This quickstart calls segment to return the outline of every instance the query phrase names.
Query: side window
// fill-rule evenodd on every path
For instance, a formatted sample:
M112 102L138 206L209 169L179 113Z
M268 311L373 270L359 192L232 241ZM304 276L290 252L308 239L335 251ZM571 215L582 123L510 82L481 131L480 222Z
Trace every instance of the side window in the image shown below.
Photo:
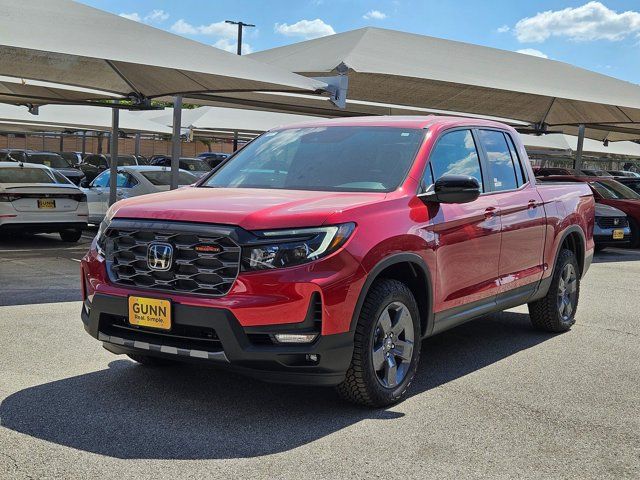
M432 182L445 175L466 175L471 176L477 179L481 187L481 191L485 191L483 182L478 153L473 136L470 130L457 130L452 132L444 134L438 141L430 155L429 164L431 167L433 178Z
M93 183L92 183L94 187L109 187L110 173L109 171L105 171L94 179Z
M118 173L117 180L117 187L122 188L132 188L136 186L138 182L131 174L127 173Z
M479 130L479 139L486 153L489 166L489 178L493 183L495 191L501 191L515 189L518 187L514 165L508 145L502 132L493 130Z
M432 168L430 164L427 164L423 178L422 185L425 189L434 183Z
M526 183L527 179L526 171L520 159L516 149L515 144L511 136L505 133L510 152L515 166L516 176L518 183L518 187Z

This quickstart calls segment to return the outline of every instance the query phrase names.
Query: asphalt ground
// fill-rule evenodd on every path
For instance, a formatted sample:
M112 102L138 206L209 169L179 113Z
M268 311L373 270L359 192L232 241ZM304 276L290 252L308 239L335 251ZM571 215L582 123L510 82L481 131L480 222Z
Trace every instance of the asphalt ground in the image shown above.
M407 400L389 409L369 410L341 402L331 389L271 385L208 367L190 365L151 370L107 352L83 331L79 315L78 262L90 242L90 233L78 245L66 244L53 235L0 240L0 478L169 478L388 478L507 478L640 479L640 251L615 250L599 253L582 285L576 326L568 333L553 336L531 330L525 307L484 317L425 341L421 364Z

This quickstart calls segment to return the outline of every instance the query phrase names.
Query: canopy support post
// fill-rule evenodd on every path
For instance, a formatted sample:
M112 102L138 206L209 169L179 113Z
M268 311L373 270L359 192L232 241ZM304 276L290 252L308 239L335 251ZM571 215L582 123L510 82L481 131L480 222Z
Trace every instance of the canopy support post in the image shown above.
M82 155L84 158L84 156L86 152L86 131L83 131L82 136Z
M581 170L582 168L583 144L584 146L585 131L586 129L584 124L580 124L579 126L577 146L576 156L574 162L573 166L574 170Z
M141 135L139 132L135 134L135 155L138 156L140 155L141 145Z
M118 140L119 118L119 108L112 108L112 129L110 137L110 172L109 205L113 205L116 201L117 190L118 150Z
M62 133L60 134L59 145L59 152L63 152L64 150L64 134Z
M233 146L233 152L235 153L238 149L238 131L234 131Z
M171 163L171 178L170 189L174 189L178 188L179 161L181 145L181 140L180 136L181 128L182 98L182 96L175 96L173 104L173 131L172 140Z

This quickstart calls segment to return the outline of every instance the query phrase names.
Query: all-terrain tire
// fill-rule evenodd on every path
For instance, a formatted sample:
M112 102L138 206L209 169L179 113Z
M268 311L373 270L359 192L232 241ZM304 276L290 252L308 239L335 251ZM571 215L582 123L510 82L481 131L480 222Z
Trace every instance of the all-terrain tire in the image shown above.
M553 278L547 294L542 298L528 304L531 321L534 327L540 330L556 333L565 332L569 330L575 322L575 314L578 304L580 288L580 272L575 254L570 250L566 249L562 249L558 257L554 270ZM563 281L562 277L568 264L571 266L575 273L575 295L572 299L572 306L570 314L566 315L561 314L559 304L560 292L562 288Z
M350 402L371 407L384 407L400 401L405 395L415 375L420 355L421 339L419 311L416 300L408 287L400 281L391 279L382 279L376 281L371 287L366 297L358 319L355 331L353 356L344 381L337 388L339 395L344 399ZM396 304L401 304L406 307L411 317L411 322L413 329L413 349L411 355L411 360L406 362L404 378L393 387L385 387L379 379L373 365L373 346L379 331L378 320L386 308Z

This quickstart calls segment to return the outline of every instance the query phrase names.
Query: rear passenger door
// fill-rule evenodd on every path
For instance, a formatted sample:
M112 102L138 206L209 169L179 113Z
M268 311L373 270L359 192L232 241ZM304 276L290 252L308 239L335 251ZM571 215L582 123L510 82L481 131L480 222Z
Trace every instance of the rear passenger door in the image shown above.
M477 200L463 204L439 204L429 226L436 235L436 248L437 274L435 293L435 313L449 310L442 316L455 315L458 308L468 309L473 307L472 302L489 303L497 294L498 265L500 252L500 220L498 214L498 204L495 196L488 195L482 172L480 155L471 129L466 128L448 131L440 136L430 153L423 184L426 188L443 175L452 174L470 175L479 181L483 192Z
M528 171L522 163L526 158L523 153L517 151L516 143L509 132L489 129L477 129L477 135L487 166L487 179L493 192L491 195L497 200L502 228L502 239L499 266L499 290L501 294L531 284L541 279L543 272L543 256L546 226L546 217L541 197L527 177Z

